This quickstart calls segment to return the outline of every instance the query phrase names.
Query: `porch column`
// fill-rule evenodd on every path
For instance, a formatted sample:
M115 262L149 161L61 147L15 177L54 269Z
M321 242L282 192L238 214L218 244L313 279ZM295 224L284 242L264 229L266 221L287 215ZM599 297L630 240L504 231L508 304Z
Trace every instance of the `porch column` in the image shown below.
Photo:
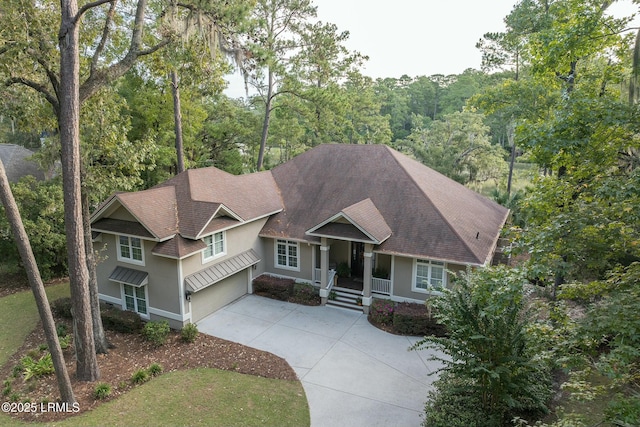
M328 285L329 256L329 247L327 239L323 237L321 240L320 252L321 256L320 264L321 274L320 290L319 292L321 299L321 305L325 305L328 299L329 293L327 289Z
M363 312L368 315L369 309L372 301L371 295L372 283L372 267L373 245L369 243L365 243L364 247L363 286L363 299L362 297Z

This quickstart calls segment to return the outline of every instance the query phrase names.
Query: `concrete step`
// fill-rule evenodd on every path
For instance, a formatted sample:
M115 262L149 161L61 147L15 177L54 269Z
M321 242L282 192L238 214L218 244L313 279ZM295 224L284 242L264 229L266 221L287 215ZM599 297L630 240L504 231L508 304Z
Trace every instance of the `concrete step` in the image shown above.
M327 302L327 306L330 306L336 308L346 309L354 311L362 312L363 310L362 306L358 306L357 304L353 303L345 302L337 300L328 300Z
M356 290L348 288L344 288L337 286L335 286L331 289L337 293L340 293L349 294L361 296L362 295L362 291L360 290Z

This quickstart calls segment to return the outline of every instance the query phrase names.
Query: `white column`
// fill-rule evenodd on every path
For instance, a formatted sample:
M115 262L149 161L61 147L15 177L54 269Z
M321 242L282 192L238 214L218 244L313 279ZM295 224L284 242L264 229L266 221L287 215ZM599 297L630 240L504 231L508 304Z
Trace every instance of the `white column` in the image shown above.
M325 305L328 299L329 293L327 289L328 285L329 256L330 245L329 247L328 243L327 238L321 238L321 244L320 248L321 254L321 263L320 267L321 271L321 277L320 290L321 304Z
M372 279L372 265L373 249L373 245L369 243L365 243L364 248L364 253L363 290L363 299L362 297L363 310L365 314L369 314L369 306L371 305L372 297L371 299Z

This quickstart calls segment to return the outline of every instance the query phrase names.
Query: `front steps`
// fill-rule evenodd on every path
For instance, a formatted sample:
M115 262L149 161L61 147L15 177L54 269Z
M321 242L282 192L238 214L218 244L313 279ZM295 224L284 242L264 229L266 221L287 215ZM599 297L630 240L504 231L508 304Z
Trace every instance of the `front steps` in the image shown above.
M330 294L330 297L327 301L327 305L356 311L363 312L362 301L362 291L334 286Z

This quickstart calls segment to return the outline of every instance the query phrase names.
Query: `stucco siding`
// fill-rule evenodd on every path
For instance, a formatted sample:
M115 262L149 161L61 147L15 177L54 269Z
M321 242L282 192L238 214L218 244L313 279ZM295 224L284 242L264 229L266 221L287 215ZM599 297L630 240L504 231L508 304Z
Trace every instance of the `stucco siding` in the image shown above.
M299 242L298 246L299 248L298 260L299 264L299 270L279 267L275 265L275 239L266 238L262 238L263 242L264 253L263 262L265 266L265 272L283 276L289 277L306 281L312 281L313 277L313 268L312 263L313 257L313 253L316 249L316 245L308 244L304 242ZM258 275L255 273L254 277Z
M120 206L110 215L110 218L115 219L129 221L133 221L137 222L137 219L127 210L124 207Z
M421 300L425 300L429 296L425 293L412 291L412 287L414 270L414 259L408 257L394 256L393 275L393 295L399 297ZM450 286L452 278L450 274L457 272L466 270L466 266L455 264L447 264L445 268L453 273L446 273L447 279L447 286Z

